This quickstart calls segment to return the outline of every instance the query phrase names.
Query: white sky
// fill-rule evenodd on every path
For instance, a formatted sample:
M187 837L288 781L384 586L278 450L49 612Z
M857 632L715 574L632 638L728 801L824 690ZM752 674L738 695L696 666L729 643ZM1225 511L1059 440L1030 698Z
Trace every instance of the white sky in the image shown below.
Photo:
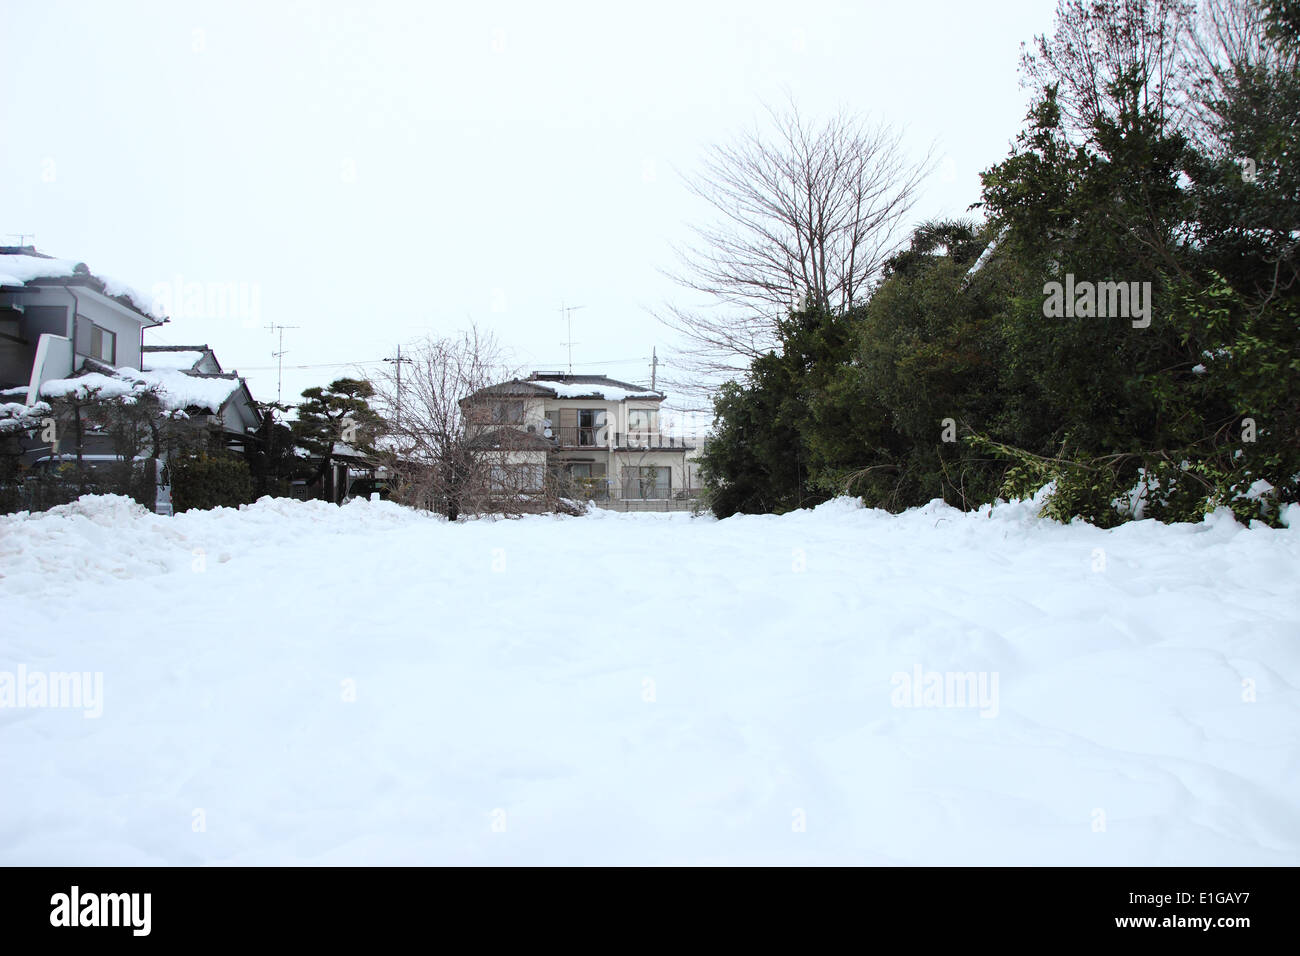
M979 195L979 172L1002 158L1022 122L1030 94L1018 83L1019 44L1050 28L1055 0L948 2L535 4L257 2L4 2L0 7L0 56L5 76L0 101L0 245L26 231L43 252L80 260L149 294L161 283L244 283L259 294L258 316L176 317L146 344L210 344L225 367L246 374L255 397L275 399L272 322L287 325L284 394L287 399L429 333L447 335L475 320L494 331L525 370L567 367L562 301L585 307L573 313L574 369L647 382L650 348L675 344L649 312L670 300L690 302L661 272L703 211L682 185L709 145L760 119L763 104L791 95L803 111L818 116L842 107L906 126L906 143L919 156L932 142L942 160L912 218L962 214Z

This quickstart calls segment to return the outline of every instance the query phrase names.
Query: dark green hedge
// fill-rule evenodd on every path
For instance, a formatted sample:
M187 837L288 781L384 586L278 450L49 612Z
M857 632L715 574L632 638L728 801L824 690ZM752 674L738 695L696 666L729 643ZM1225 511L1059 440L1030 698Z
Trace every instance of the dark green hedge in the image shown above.
M173 508L175 512L197 509L201 510L219 507L236 507L254 500L253 478L247 464L242 458L225 454L201 454L174 459L171 464Z

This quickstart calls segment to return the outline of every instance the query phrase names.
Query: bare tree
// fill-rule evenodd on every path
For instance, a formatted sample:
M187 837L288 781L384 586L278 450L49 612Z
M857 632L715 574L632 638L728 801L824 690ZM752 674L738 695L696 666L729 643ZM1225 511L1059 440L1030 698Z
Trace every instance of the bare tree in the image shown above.
M1234 84L1258 68L1293 72L1300 68L1300 47L1275 43L1270 37L1264 5L1255 0L1202 0L1183 35L1182 56L1186 66L1184 84L1186 97L1189 103L1188 134L1204 151L1213 152L1224 145L1219 138L1221 119L1217 111Z
M521 389L510 390L519 373L506 365L502 348L491 334L474 328L447 338L427 338L409 351L410 360L400 371L400 389L397 368L386 369L375 382L378 408L387 425L379 457L393 478L395 499L404 503L441 512L453 521L462 514L494 512L516 513L546 507L547 487L542 436L523 431L523 425L500 411L510 406Z
M1055 29L1051 36L1037 35L1030 50L1021 55L1022 85L1037 88L1058 84L1057 100L1066 129L1086 139L1099 118L1116 116L1122 109L1135 106L1151 110L1163 123L1179 124L1187 104L1182 45L1195 7L1187 0L1058 0ZM1122 77L1136 77L1139 103L1123 102L1118 98L1130 96L1130 88L1115 85Z
M777 325L796 304L843 311L864 299L884 262L897 245L899 223L915 204L919 184L931 167L931 156L911 162L902 146L902 133L886 124L873 125L844 112L819 125L806 119L792 103L783 109L768 108L770 130L752 129L732 144L712 148L698 176L688 181L689 189L713 209L715 221L695 228L695 242L676 250L681 264L669 277L705 297L709 305L701 309L669 306L659 319L684 336L688 347L674 359L677 387L718 381L744 370L752 359L777 346Z

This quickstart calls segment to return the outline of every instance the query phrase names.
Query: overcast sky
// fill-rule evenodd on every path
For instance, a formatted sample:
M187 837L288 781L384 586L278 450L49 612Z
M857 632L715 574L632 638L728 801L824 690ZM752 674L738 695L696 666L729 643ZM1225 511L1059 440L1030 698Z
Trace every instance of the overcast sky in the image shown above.
M906 127L905 143L918 157L932 144L940 160L912 219L961 214L978 198L979 172L1004 156L1029 103L1016 73L1021 43L1050 28L1055 0L913 2L564 4L253 2L5 2L0 5L0 57L6 75L0 101L0 244L27 232L44 253L80 260L151 295L159 285L243 283L257 315L186 316L146 335L146 344L210 344L225 367L246 374L256 398L275 399L275 336L266 325L285 324L284 396L394 354L396 345L478 324L493 329L524 369L565 369L568 359L561 302L584 307L572 313L574 370L647 381L651 349L674 344L650 311L684 296L661 272L703 211L682 185L708 148L761 119L763 105L790 95L807 114L822 115L842 107Z

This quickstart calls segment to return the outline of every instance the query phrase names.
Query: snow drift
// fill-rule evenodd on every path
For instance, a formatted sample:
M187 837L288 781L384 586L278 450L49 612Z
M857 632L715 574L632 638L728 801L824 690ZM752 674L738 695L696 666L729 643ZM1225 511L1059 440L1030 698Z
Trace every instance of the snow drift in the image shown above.
M454 525L386 503L327 504L264 500L246 508L161 517L109 496L0 520L0 687L4 787L0 859L5 864L468 863L1300 864L1300 529L1243 528L1223 512L1192 526L1135 522L1110 531L1038 521L1029 503L964 514L936 503L895 517L844 501L781 517L694 519L685 513L484 520ZM18 668L28 675L102 674L102 714L12 697Z

